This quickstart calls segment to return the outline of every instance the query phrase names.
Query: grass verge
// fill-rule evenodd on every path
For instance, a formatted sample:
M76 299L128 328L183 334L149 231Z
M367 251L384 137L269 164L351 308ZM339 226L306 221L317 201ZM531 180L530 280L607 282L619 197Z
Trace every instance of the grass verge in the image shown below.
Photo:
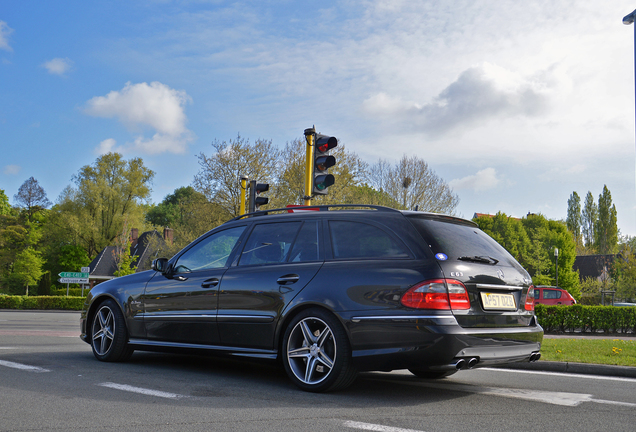
M636 366L636 341L630 340L613 339L609 337L606 339L556 339L544 338L541 348L542 360L548 361L569 362L589 363L609 365Z

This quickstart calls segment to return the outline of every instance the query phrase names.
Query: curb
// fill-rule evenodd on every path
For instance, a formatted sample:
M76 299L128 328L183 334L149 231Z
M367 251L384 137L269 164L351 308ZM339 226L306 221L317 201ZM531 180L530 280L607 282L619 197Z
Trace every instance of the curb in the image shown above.
M591 364L584 363L565 362L539 361L531 363L527 362L514 363L498 366L499 368L517 369L539 371L555 372L590 375L608 376L628 378L636 378L636 367Z

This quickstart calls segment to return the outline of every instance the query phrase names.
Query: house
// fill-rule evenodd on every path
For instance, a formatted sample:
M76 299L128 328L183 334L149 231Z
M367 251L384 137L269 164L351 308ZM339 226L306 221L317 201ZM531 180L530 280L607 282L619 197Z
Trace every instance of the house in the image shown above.
M162 245L168 244L172 244L174 233L172 229L166 227L163 231L163 236L156 230L144 232L140 236L138 228L132 228L130 236L130 255L138 257L131 264L131 268L137 266L136 272L149 270L153 259L155 259ZM117 246L106 246L89 265L90 271L89 282L91 289L96 283L115 278L114 274L118 269L116 260Z
M612 266L615 260L618 255L612 254L607 255L587 255L577 256L573 265L574 271L578 271L581 282L582 281L588 278L592 278L602 282L610 279L611 277L609 273Z

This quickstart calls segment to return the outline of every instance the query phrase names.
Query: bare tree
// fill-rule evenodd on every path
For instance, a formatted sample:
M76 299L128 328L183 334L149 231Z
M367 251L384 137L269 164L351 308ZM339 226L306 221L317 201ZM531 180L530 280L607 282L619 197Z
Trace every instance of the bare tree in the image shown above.
M194 179L193 186L196 190L204 194L209 201L220 205L231 215L236 217L239 213L239 176L244 175L261 183L273 184L280 166L280 150L269 141L259 139L252 144L238 135L237 140L230 140L229 143L216 141L212 143L215 153L210 156L200 153L198 157L200 168Z
M387 161L381 160L372 167L369 176L369 180L374 188L388 195L402 205L404 209L417 209L424 211L453 214L459 202L459 198L453 192L451 187L431 169L425 161L415 156L410 157L405 155L395 166L391 166Z
M27 210L27 216L30 221L33 214L38 210L49 207L51 203L48 199L44 189L40 186L38 182L34 177L29 177L20 187L17 194L13 196L16 202Z

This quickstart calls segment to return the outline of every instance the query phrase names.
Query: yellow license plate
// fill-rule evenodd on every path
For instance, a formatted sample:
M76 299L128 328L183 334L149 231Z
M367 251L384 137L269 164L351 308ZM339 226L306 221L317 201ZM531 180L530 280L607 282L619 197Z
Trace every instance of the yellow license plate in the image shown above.
M486 293L480 293L483 306L484 310L517 310L514 297L512 294Z

